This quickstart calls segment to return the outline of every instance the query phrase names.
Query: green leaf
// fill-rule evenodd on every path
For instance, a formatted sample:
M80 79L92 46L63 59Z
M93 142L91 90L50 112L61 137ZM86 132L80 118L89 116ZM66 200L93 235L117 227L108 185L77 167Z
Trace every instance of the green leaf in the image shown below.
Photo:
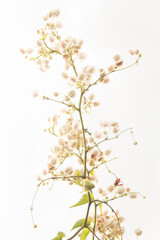
M72 230L79 227L82 227L85 221L85 219L81 219L79 220L73 225ZM86 224L88 227L91 222L91 220L89 219L87 219L87 224Z
M83 194L80 200L74 205L69 208L71 208L79 206L85 204L89 202L88 193L84 194ZM93 195L94 194L90 193L91 199L92 201L94 199Z
M51 240L61 240L61 238L57 237L56 237Z
M83 228L80 240L85 240L90 232L90 230L86 228Z
M61 238L65 237L65 233L63 232L58 232L57 235L57 237Z
M58 232L56 237L51 240L62 240L63 237L65 237L65 233L62 232Z

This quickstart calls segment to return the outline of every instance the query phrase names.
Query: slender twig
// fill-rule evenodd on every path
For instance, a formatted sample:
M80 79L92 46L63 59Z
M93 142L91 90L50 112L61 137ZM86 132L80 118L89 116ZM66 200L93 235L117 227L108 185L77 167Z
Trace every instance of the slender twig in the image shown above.
M118 69L116 69L110 72L106 73L105 77L106 76L107 76L111 74L112 73L113 73L123 70L127 69L137 64L138 63L138 59L137 58L136 62L135 62L132 64L126 67ZM90 87L94 86L95 85L102 79L104 78L102 77L99 78L93 83L88 86L85 90L86 91L88 91Z
M95 233L91 228L87 227L88 229L88 231L89 229L91 233L99 240L101 240Z
M57 103L60 103L69 107L75 108L77 110L79 109L73 104L68 104L62 101L57 101L59 100L52 99L48 97L44 96L43 99L46 100L44 99L48 100L53 101Z
M84 223L84 225L82 226L86 227L87 226L87 222L90 208L91 204L91 197L89 191L88 193L88 199L89 199L87 211Z
M50 53L57 53L61 55L63 54L59 52L59 51L51 49L46 43L44 39L43 41L45 45L50 51Z
M82 99L84 92L82 86L81 87L81 92L79 102L79 108L77 109L79 112L80 119L82 130L83 139L84 145L84 161L83 159L84 163L84 178L86 178L87 166L86 167L87 163L87 154L86 143L85 130L83 121L81 109ZM69 53L69 49L68 51L70 58L70 63L75 73L75 74L77 78L78 74L76 68L74 64L74 61L70 52Z
M87 154L86 143L85 130L82 116L81 107L82 100L83 94L84 93L82 89L82 86L81 88L81 92L79 104L79 113L80 119L82 130L83 139L84 145L84 178L86 178L86 169L87 167L86 168L87 160Z
M128 128L124 130L118 134L114 137L110 137L112 138L107 137L95 144L87 149L87 151L89 151L93 148L102 143L106 141L108 141L118 138L120 135L129 130L132 130L132 128Z
M112 201L116 199L123 198L121 197L127 196L131 194L136 194L142 196L145 200L146 197L140 193L138 192L130 192L126 193L122 195L108 199L107 200L106 202Z
M76 233L66 240L72 240L75 236L76 238L77 234L84 228L83 226L77 230Z

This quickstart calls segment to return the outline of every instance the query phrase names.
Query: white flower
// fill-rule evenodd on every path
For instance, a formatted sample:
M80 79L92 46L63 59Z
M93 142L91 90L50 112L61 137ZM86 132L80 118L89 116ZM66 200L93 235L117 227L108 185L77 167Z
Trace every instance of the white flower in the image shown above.
M117 192L120 196L121 195L125 193L125 188L122 186L118 186L117 188Z

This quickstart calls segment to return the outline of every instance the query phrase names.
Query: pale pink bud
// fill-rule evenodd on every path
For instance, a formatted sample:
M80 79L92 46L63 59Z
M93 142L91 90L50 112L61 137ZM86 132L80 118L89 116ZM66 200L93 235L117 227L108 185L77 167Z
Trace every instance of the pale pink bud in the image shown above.
M135 233L138 237L139 236L142 234L142 230L140 228L136 228L138 229L135 229Z
M80 81L83 81L85 77L85 74L83 73L81 73L78 78Z
M112 65L108 67L108 71L110 72L114 70L114 66Z
M74 129L78 129L78 125L79 127L78 123L75 123L73 126Z
M50 42L54 42L56 40L51 36L50 35L49 40Z
M81 61L86 60L87 56L85 53L79 53L78 56Z
M32 96L36 98L37 96L38 98L38 91L36 89L34 92L33 90Z
M117 192L120 196L121 195L125 193L125 190L123 186L118 186L117 188Z
M19 49L22 54L25 54L25 50L20 48L21 49Z
M137 194L135 193L130 193L130 198L132 199L136 199L137 198Z
M44 21L48 20L48 16L46 14L43 18L43 20L46 20Z
M109 77L104 77L103 79L103 83L108 83L109 81Z
M41 40L37 40L37 46L40 47L44 44L43 43Z
M112 121L111 126L116 127L118 126L118 122L113 122Z
M61 44L62 48L65 48L67 43L65 42L67 41L62 41Z
M104 191L100 188L99 187L98 191L101 195L103 192Z
M75 90L71 90L68 94L70 98L71 97L72 98L76 96L76 94Z
M105 155L107 155L107 156L111 154L111 150L109 149L105 151Z
M110 185L108 188L108 191L112 192L114 190L115 186L114 185Z
M123 61L121 60L120 60L116 62L116 66L119 67L123 65Z
M88 98L89 100L93 100L94 98L94 94L92 94L94 93L90 94Z
M34 51L30 48L25 51L29 54L30 54Z
M58 92L54 92L53 94L55 97L59 96L59 93Z
M130 188L128 186L126 189L126 192L130 192Z
M117 53L114 57L115 62L116 61L119 61L120 59L120 55L118 54Z
M76 82L76 77L75 76L71 76L70 79L72 82Z
M58 118L56 114L52 117L52 120L56 125Z
M73 173L73 171L72 167L68 166L70 167L68 167L64 170L65 174L69 175Z
M90 144L91 143L95 140L91 137L89 139Z
M53 157L51 159L51 164L54 165L57 163L57 159Z
M100 125L103 127L107 127L108 126L108 122L106 121L101 121Z
M135 54L138 54L139 52L139 50L137 48L135 51Z
M58 141L59 145L64 145L64 140L61 138L59 138Z
M118 128L114 127L116 128L113 128L113 133L118 133Z
M60 13L60 10L56 9L57 10L51 10L48 14L49 17L58 17Z
M91 75L92 74L95 72L95 67L93 65L92 67L88 67L88 71Z
M38 181L42 181L42 179L40 175L38 175L37 178Z
M69 57L69 54L64 54L63 57L66 61Z
M62 72L62 76L65 80L66 79L68 78L68 74L66 72Z
M129 52L132 56L133 55L136 53L134 51L130 49Z
M46 175L47 173L47 171L45 170L43 170L43 174Z
M95 149L91 151L90 156L92 158L96 158L99 154L99 153L98 149Z
M101 137L101 133L97 131L96 130L95 135L96 138L100 138Z
M62 28L63 24L62 26L62 22L58 21L56 23L56 27L58 28Z
M82 46L84 42L82 41L84 40L80 40L78 43L78 45Z
M99 106L101 104L98 102L93 102L94 107L95 106Z

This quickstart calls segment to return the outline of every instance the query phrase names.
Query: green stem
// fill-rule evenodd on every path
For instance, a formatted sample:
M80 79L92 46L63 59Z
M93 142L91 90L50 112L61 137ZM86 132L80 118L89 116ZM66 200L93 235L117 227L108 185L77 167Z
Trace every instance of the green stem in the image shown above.
M45 45L50 51L52 53L57 53L61 55L62 55L59 51L51 49L46 43L44 39L43 41Z
M72 240L75 236L76 238L77 234L84 228L83 226L77 230L76 233L66 240Z
M82 116L81 107L82 100L83 94L84 93L82 89L82 86L81 88L81 92L79 104L79 113L80 119L82 130L83 139L84 145L84 178L86 178L86 174L87 168L86 164L87 162L87 156L86 143L85 130Z
M89 229L91 233L99 240L101 240L94 232L91 228L87 227L88 229L88 231Z
M69 107L72 107L76 109L77 111L78 109L73 103L73 105L65 103L65 102L60 101L46 97L45 95L43 98L45 101L45 99L48 100L53 101L57 103L60 103Z
M97 205L95 201L94 204L94 211L95 209L94 214L94 221L93 232L95 233L96 224L97 212ZM95 235L93 233L92 240L94 240Z

